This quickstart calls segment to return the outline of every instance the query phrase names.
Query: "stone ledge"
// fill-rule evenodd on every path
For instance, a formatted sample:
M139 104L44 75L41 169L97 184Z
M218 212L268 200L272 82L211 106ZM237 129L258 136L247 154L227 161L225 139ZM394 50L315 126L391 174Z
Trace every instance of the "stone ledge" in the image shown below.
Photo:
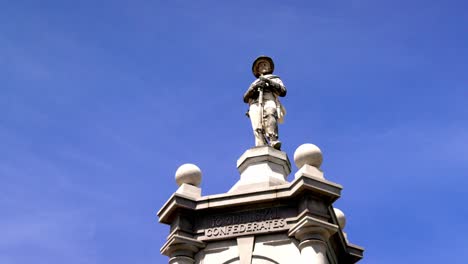
M191 256L194 253L198 252L198 250L205 247L205 243L202 242L195 239L178 235L174 235L169 237L167 241L159 251L164 255L172 257L173 254L180 255L176 253L178 250L181 255Z
M238 192L206 196L196 199L176 193L171 196L158 213L160 223L166 223L170 224L172 214L181 209L195 210L224 208L229 207L250 204L255 204L267 202L275 200L296 197L304 192L310 192L324 198L330 204L340 197L342 187L338 184L326 180L313 177L302 176L289 183L258 190L250 190L243 192Z

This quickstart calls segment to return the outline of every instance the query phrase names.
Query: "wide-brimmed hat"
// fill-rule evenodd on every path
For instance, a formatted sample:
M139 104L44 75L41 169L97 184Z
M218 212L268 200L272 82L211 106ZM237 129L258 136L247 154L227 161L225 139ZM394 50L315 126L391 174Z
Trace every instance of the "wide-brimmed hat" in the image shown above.
M270 57L262 55L263 56L260 56L253 62L252 67L252 71L254 75L254 76L258 78L260 75L260 71L259 73L258 67L259 63L265 61L269 63L270 64L271 72L268 72L268 74L269 74L273 73L274 69L274 63L272 59Z

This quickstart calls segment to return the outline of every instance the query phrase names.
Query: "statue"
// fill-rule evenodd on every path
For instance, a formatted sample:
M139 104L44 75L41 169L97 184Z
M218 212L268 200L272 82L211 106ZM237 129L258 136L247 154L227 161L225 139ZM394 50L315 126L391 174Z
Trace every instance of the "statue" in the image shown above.
M249 104L249 108L247 115L251 120L256 146L263 146L268 144L272 147L279 150L281 149L281 143L278 136L278 122L282 124L285 113L285 109L281 104L278 97L284 97L287 92L286 88L281 80L278 76L272 74L274 70L274 64L272 58L265 56L259 56L254 62L252 66L252 72L257 79L253 82L243 96L244 102Z

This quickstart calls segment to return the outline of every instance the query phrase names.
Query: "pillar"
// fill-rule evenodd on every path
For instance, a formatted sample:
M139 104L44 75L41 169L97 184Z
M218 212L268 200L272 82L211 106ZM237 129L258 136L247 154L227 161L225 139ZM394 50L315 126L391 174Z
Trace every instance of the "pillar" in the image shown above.
M301 254L301 264L328 264L327 253L327 243L330 236L338 230L338 226L335 225L308 215L304 215L301 220L290 229L289 236L294 236L299 242L299 247Z
M328 264L328 261L326 255L327 246L325 241L319 240L305 240L299 244L299 246L301 253L301 263L306 264Z
M170 258L169 263L170 264L194 264L194 259L192 257L182 256L178 256Z

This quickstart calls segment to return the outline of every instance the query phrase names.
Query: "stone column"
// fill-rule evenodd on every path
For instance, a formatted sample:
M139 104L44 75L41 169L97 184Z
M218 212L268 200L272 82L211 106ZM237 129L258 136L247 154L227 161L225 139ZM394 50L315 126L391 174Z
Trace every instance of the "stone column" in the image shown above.
M199 250L199 248L188 240L185 240L184 242L172 245L170 249L169 250L169 255L170 259L169 260L169 264L194 264L194 256Z
M328 264L327 253L327 242L330 236L338 230L337 226L311 216L304 216L299 222L290 229L289 234L299 240L299 248L301 252L301 264Z
M169 264L194 264L194 259L190 257L184 256L178 256L174 257L169 260Z
M195 264L194 256L200 249L205 247L205 243L204 243L193 238L188 237L180 235L174 233L169 236L168 240L165 245L161 249L162 254L170 257L169 264Z
M301 252L301 259L303 264L329 264L326 256L327 252L327 241L329 237L329 233L328 230L322 227L304 227L296 233L295 237L300 241L299 248Z
M301 263L325 264L329 264L326 256L326 251L327 247L326 242L325 242L321 240L305 240L299 244L299 246L301 253Z

